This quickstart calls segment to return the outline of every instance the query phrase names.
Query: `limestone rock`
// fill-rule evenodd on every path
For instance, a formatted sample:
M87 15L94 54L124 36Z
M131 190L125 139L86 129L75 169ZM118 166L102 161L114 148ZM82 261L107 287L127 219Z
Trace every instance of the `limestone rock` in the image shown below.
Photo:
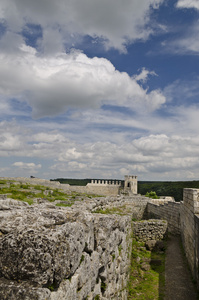
M27 282L23 282L19 283L12 281L8 281L4 279L0 279L0 299L3 300L51 300L51 293L49 289L43 288L34 287L28 283Z
M122 294L127 283L131 244L131 216L93 214L89 211L99 204L109 203L109 199L100 199L95 200L88 199L84 202L79 201L78 205L68 208L61 208L48 203L36 203L30 206L19 201L7 199L2 200L8 209L0 211L0 284L2 288L0 292L0 299L19 300L42 300L73 300L92 299L98 296L102 299L117 299L117 295Z

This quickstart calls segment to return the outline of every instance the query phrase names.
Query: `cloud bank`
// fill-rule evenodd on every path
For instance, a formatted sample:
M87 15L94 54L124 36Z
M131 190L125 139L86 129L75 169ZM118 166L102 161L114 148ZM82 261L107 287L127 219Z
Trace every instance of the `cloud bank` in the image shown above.
M149 18L151 9L157 9L164 0L125 0L125 2L118 0L111 0L107 1L103 0L86 0L82 1L74 0L59 0L55 1L51 0L46 1L16 0L2 0L0 14L0 19L5 20L7 27L12 31L16 32L21 30L27 24L37 24L42 26L43 34L42 46L44 50L49 45L56 45L55 50L62 48L64 43L68 40L75 42L79 36L89 35L93 38L98 38L102 39L106 48L113 47L121 51L126 51L126 46L128 43L138 39L147 39L153 31L148 25L150 18ZM52 39L56 38L55 43L52 43Z
M158 71L162 59L152 56L152 43L167 45L169 55L198 54L198 20L194 19L188 26L174 28L181 36L173 38L171 27L165 22L159 24L157 16L160 9L166 10L166 4L172 6L172 12L180 15L187 11L198 14L198 1L179 0L171 5L172 1L156 0L109 0L78 1L60 0L54 1L34 0L2 0L0 6L0 144L1 167L0 171L3 175L20 176L29 176L33 174L44 178L67 177L122 178L127 174L135 174L142 180L152 180L193 179L198 178L198 150L199 143L198 120L199 111L198 104L198 78L192 81L177 79L161 85L161 78ZM132 50L134 44L136 51L143 53L138 65L135 53L128 56L128 51ZM114 56L121 60L130 57L125 67L120 63L114 65ZM86 49L85 41L89 41L90 52L84 52L79 49ZM94 49L99 48L100 57L95 57Z
M1 66L0 73L1 86L0 91L2 98L14 98L26 102L31 106L34 118L40 118L46 116L53 116L64 112L69 108L73 107L85 109L90 108L98 108L104 104L123 106L128 107L136 111L143 107L143 111L152 111L157 109L165 102L165 98L159 89L149 92L141 87L134 78L130 77L127 73L116 70L112 63L106 59L94 57L90 58L79 51L74 50L69 53L61 53L51 57L38 56L36 50L32 47L21 44L18 49L18 53L14 55L5 52L0 54L0 62Z
M196 177L199 165L198 160L198 155L199 137L191 138L183 138L179 136L168 137L167 135L149 135L122 145L116 145L115 143L105 142L88 143L81 145L72 140L67 143L63 141L55 145L41 142L37 144L33 144L32 147L26 147L22 155L31 156L45 157L48 152L48 159L53 158L54 161L57 158L57 163L52 164L49 171L49 175L55 171L58 176L62 176L66 174L69 176L77 176L81 170L81 177L88 177L88 173L92 177L105 177L110 176L120 178L127 173L147 175L149 173L161 177L164 172L164 178L168 172L168 179L172 172L178 173L179 179L182 175L182 169L184 169L184 176L189 177L190 169ZM41 168L41 164L16 162L12 165L17 169L16 174L21 169L35 174ZM59 152L58 159L57 156L57 150Z

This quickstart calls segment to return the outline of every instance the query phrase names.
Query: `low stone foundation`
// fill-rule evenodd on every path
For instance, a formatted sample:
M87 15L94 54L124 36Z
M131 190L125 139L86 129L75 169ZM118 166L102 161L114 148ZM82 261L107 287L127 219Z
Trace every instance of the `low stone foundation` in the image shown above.
M165 238L167 234L168 226L168 225L167 221L163 220L144 220L146 221L133 222L133 235L137 240L145 242L151 240L161 240Z

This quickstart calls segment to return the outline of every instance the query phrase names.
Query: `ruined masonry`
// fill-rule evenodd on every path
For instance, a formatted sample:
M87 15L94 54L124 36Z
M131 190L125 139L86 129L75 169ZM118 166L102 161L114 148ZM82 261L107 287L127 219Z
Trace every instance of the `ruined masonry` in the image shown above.
M122 185L121 181L115 180L117 181L105 180L91 180L91 183L89 183L85 186L71 186L68 184L60 184L60 182L46 180L42 179L34 178L20 178L22 177L15 178L16 181L33 184L35 184L47 186L53 188L60 188L67 191L73 191L81 193L92 194L96 194L106 196L117 196L117 195L122 193L129 194L137 194L137 176L131 176L127 175L126 177L125 175L124 188ZM4 177L4 179L10 179L5 177Z
M128 280L130 259L132 243L132 232L135 237L144 241L160 240L166 235L168 231L174 234L181 234L184 248L194 278L199 286L198 269L199 247L199 190L193 189L185 189L183 200L180 204L169 198L154 200L136 194L137 190L136 176L126 176L123 192L128 191L124 194L92 198L85 196L84 201L77 201L70 207L59 207L47 201L38 202L30 206L25 202L10 199L8 194L0 198L0 300L94 300L99 299L105 300L116 299L127 300L126 288ZM79 192L82 187L74 187L44 180L20 178L13 179L23 183L41 184L47 187L48 193L51 188L59 188L70 191L75 188ZM120 183L108 183L102 182L91 182L90 187L84 187L84 191L94 190L97 185L100 191L103 185L106 193L111 191L110 187L120 187ZM111 214L101 214L100 211L106 211L117 208L121 211L121 215ZM132 219L139 220L132 223Z

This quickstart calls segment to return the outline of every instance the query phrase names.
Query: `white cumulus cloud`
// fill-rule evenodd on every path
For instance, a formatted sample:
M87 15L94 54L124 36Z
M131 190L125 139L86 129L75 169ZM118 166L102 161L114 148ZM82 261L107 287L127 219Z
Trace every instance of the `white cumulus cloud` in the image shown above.
M175 5L179 8L194 8L199 10L199 1L197 0L178 0L177 4Z
M0 65L1 63L0 76L1 85L0 92L3 97L11 98L14 97L29 104L32 108L33 116L36 118L47 116L53 116L62 113L71 107L88 108L98 108L103 104L110 104L129 107L135 110L139 110L142 106L147 111L152 111L159 108L166 100L161 91L155 90L148 92L139 85L134 78L130 77L127 73L118 71L109 60L102 58L88 58L85 54L75 50L69 53L64 53L51 57L38 56L36 52L32 47L21 44L18 55L16 53L14 60L11 54L5 52L0 54Z
M145 68L142 68L141 72L139 72L141 73L132 77L137 81L140 81L145 83L147 80L149 75L157 76L157 75L154 71L150 71Z
M66 41L75 39L76 35L84 36L89 35L94 38L98 37L103 40L106 48L115 47L121 51L125 51L125 47L128 43L138 39L146 39L154 31L149 27L150 13L152 9L157 9L165 0L125 0L125 2L121 0L86 0L82 1L76 0L71 1L69 0L50 0L46 1L42 0L2 0L0 6L0 19L5 20L9 30L16 32L21 30L27 23L32 24L38 24L42 27L43 33L43 37L42 42L44 50L51 51L61 49Z
M21 169L28 170L32 172L36 172L37 170L41 168L41 164L30 163L20 162L16 162L12 164L14 165L13 166L18 168Z

